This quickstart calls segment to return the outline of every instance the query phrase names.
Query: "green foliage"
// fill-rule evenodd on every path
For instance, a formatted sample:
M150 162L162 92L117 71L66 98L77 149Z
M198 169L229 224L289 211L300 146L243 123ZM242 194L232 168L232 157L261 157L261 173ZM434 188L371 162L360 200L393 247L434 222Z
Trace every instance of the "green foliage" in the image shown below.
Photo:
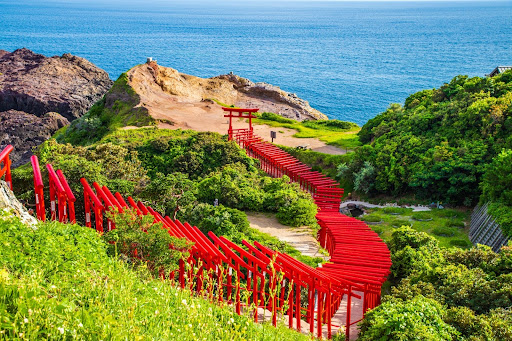
M57 134L59 142L68 142L77 145L87 145L96 142L106 135L123 126L136 126L140 127L154 124L155 120L150 116L146 108L137 106L140 102L140 98L137 94L128 84L128 76L124 72L113 85L102 100L98 101L84 116L72 122L70 126Z
M192 205L196 202L197 190L197 183L189 179L187 174L177 172L165 175L161 173L158 173L152 178L150 183L145 187L139 197L141 197L149 202L151 207L156 210L175 219L178 212L185 207Z
M375 168L369 161L365 161L363 167L356 173L354 173L354 188L356 191L368 194L374 189L375 185L374 183L377 175Z
M337 131L344 131L351 130L360 128L355 123L351 122L342 121L334 119L330 120L306 120L302 122L304 126L315 129L323 129Z
M359 130L359 127L353 123L336 120L308 120L301 122L285 118L279 115L272 113L264 113L252 122L256 124L265 124L274 127L282 127L295 130L298 132L292 136L299 138L316 138L328 144L348 149L352 149L360 145L356 134ZM276 142L279 142L279 137Z
M364 166L365 161L370 162L375 168L376 173L374 194L401 195L407 193L413 193L420 198L470 206L476 203L481 192L478 186L488 165L503 149L512 147L512 83L511 71L492 78L470 78L460 75L438 89L421 91L407 98L403 107L394 104L386 111L366 123L359 133L360 142L367 144L358 149L350 165L352 173L357 174ZM503 178L503 184L510 180L510 162L501 166L503 170L508 167L508 177Z
M464 340L491 340L493 337L493 332L489 321L482 315L477 315L470 309L466 307L455 307L447 310L445 321L456 328Z
M167 274L178 268L179 260L187 258L191 243L184 239L181 239L171 236L161 223L154 224L154 217L150 216L140 216L133 210L127 210L123 212L109 212L108 217L114 223L115 229L109 231L102 236L107 243L109 256L119 256L127 262L136 266L144 265L157 277L161 274Z
M366 222L373 222L373 223L377 222L381 222L382 220L380 216L376 215L369 214L367 215L362 216L362 219Z
M315 223L316 221L315 217L317 213L317 207L311 199L301 198L292 201L288 204L280 207L276 216L279 222L285 225L299 227L297 226L311 225Z
M437 227L432 230L432 233L438 236L442 236L449 237L454 236L456 232L453 228L447 227Z
M445 312L442 306L434 300L421 296L417 296L410 300L405 302L399 299L392 299L385 302L375 309L367 313L361 325L361 331L358 340L416 340L420 341L430 340L434 341L443 340L456 340L459 334L456 329L444 322L442 318Z
M280 222L286 225L293 226L311 225L315 223L316 207L310 195L299 188L297 184L289 183L287 177L273 179L262 175L255 171L248 171L242 164L226 165L220 171L212 173L198 184L198 199L204 202L213 203L216 198L224 205L242 210L276 212Z
M487 167L483 179L481 186L483 191L481 201L485 202L490 201L491 203L488 208L488 213L492 215L506 235L512 236L512 149L503 149L493 160Z
M286 118L280 115L273 113L267 112L263 112L260 116L261 119L271 121L282 123L287 123L292 124L296 122L295 120Z
M418 249L423 246L434 249L438 247L438 241L433 237L425 233L417 231L407 226L403 226L393 231L391 239L388 244L391 252L394 253L403 249L408 246L414 249Z
M216 206L204 203L200 203L192 207L179 215L179 218L199 228L202 232L206 234L210 231L219 236L225 236L230 239L235 238L246 233L249 227L249 223L245 214L239 210L226 207L222 205Z
M155 279L141 266L135 271L125 263L107 255L107 247L97 232L85 227L55 223L39 224L35 230L23 224L17 219L2 217L0 223L0 333L2 339L11 340L23 339L34 340L45 339L110 340L141 339L176 340L286 340L306 340L311 339L280 324L275 328L267 324L253 324L251 316L238 316L232 308L215 305L202 298L195 298L187 290L178 290L167 281Z

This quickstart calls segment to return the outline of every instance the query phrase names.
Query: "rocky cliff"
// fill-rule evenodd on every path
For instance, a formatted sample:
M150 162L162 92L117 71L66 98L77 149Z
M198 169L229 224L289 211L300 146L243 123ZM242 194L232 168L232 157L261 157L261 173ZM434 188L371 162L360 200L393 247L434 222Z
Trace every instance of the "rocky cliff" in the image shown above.
M240 107L258 107L261 112L272 112L288 118L299 120L310 119L328 119L325 115L310 106L308 102L299 98L294 94L283 91L279 87L264 83L255 83L247 79L231 74L205 79L181 73L171 68L159 66L152 62L149 68L146 64L136 68L144 68L152 73L155 81L165 93L175 96L182 102L194 102L212 99L225 104ZM132 70L132 75L144 70Z
M14 144L15 150L12 156L15 166L27 162L31 154L32 148L38 145L48 138L58 129L86 113L88 109L106 93L113 84L106 72L100 69L85 59L68 54L52 57L46 57L26 49L20 49L10 53L0 49L0 149L9 143Z
M0 151L6 144L12 144L15 148L11 154L12 166L16 167L28 162L32 153L32 148L36 147L52 136L55 131L69 124L69 121L58 113L48 113L40 117L20 111L10 110L5 112L0 112Z

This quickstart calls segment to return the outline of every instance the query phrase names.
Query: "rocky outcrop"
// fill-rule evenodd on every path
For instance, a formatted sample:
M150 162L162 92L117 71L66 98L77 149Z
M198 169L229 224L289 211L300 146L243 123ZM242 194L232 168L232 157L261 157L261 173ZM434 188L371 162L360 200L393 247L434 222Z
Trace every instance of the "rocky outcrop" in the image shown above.
M0 111L6 111L11 109L26 112L40 117L48 112L57 112L70 120L77 118L86 113L88 109L106 93L113 84L105 70L100 69L85 59L69 54L49 58L26 49L20 49L10 53L0 52Z
M16 150L12 153L13 167L27 162L33 148L46 140L58 129L68 124L72 120L81 116L110 89L113 83L105 71L97 67L85 59L68 54L52 57L46 57L26 49L20 49L11 53L0 49L0 148L7 144L13 144Z
M13 215L19 218L24 223L33 226L37 224L37 220L32 216L29 213L26 209L16 198L13 193L5 182L0 180L0 210L7 213L9 215ZM2 217L0 214L0 220Z
M59 129L69 124L69 120L57 113L51 112L40 117L23 112L12 110L4 112L0 112L0 151L8 144L12 144L16 149L11 154L12 166L16 167L29 161L32 154L32 149L36 147L48 139Z
M294 94L283 91L279 87L264 83L255 83L247 79L231 74L205 79L181 73L171 68L158 66L153 62L148 65L141 65L131 70L131 75L139 74L143 71L152 73L155 81L165 93L174 96L181 102L197 102L209 99L238 107L257 107L262 112L272 112L288 118L299 120L310 119L328 119L325 115L310 106L308 102L299 98Z
M328 119L326 115L315 109L310 106L308 101L300 98L295 93L289 93L280 89L279 87L264 82L255 83L245 78L232 74L217 76L216 78L228 80L232 84L235 89L245 95L238 99L238 103L242 106L246 105L250 108L252 103L262 100L270 101L271 105L260 105L260 110L263 111L273 112L285 117L298 120L311 119Z

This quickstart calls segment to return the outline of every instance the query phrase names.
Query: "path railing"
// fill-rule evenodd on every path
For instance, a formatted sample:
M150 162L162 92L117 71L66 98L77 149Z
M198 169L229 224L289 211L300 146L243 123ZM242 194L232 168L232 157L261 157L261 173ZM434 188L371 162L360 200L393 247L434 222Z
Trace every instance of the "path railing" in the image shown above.
M340 259L316 269L298 261L284 253L272 250L257 242L253 244L246 241L240 246L211 232L206 236L196 227L162 215L140 201L136 202L131 197L123 198L120 193L112 194L108 188L95 182L90 186L86 179L81 178L84 195L85 215L85 225L103 233L106 225L108 230L115 228L114 223L108 220L106 212L121 212L130 208L139 215L149 215L173 236L193 242L189 258L180 261L179 269L161 276L175 281L180 287L199 292L201 296L228 303L240 314L244 311L252 311L255 321L259 320L259 315L270 313L272 322L275 326L279 316L287 318L289 327L302 331L302 321L308 322L310 332L322 337L324 331L330 339L332 335L332 318L338 310L343 299L348 300L347 335L352 323L350 317L351 299L362 299L359 293L363 293L366 308L374 307L380 298L380 285L386 273L384 257L374 257L371 266L361 261L357 267ZM344 230L333 230L331 216L337 219L343 217L334 210L343 192L335 182L314 172L306 177L300 171L304 166L296 167L284 162L279 164L267 161L268 170L277 176L285 174L299 181L303 188L312 192L320 209L318 218L322 228L319 234L324 245L334 254L348 245L339 240ZM48 173L50 208L50 218L65 223L76 223L74 206L76 199L62 171L54 169L49 163L46 167ZM33 156L31 160L34 176L35 201L38 220L46 220L43 178L37 157ZM7 147L0 155L3 166L1 175L5 174L11 185L9 154L13 147ZM256 145L244 139L239 142L249 147L253 156L260 152ZM381 246L374 237L374 245L367 250L377 250ZM353 237L354 250L358 244L363 241ZM371 233L365 230L363 225L358 227L372 237ZM361 257L366 254L359 249ZM354 262L355 257L347 257ZM262 145L263 149L272 149Z
M331 278L342 279L356 284L348 287L347 297L346 326L347 340L350 336L350 326L360 320L351 321L352 300L354 291L361 292L363 297L363 314L369 309L373 308L380 304L382 286L390 272L391 262L389 249L379 236L364 223L354 218L343 215L339 211L343 191L337 182L319 172L313 171L309 167L279 148L257 136L249 129L240 129L234 134L233 138L241 147L245 149L248 155L259 160L261 168L270 175L275 177L288 176L292 182L299 183L301 188L311 193L319 209L316 219L321 227L317 237L320 243L331 255L331 260L316 271ZM332 317L335 311L330 311L328 316Z

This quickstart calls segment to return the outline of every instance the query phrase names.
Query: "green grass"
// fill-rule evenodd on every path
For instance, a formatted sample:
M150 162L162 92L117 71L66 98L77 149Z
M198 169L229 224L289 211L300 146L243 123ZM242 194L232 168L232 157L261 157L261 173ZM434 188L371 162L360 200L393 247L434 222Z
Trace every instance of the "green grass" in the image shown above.
M388 241L391 237L393 230L402 226L409 226L418 231L425 232L435 237L439 241L440 246L449 248L454 247L468 248L472 245L468 237L468 228L464 227L464 222L470 221L470 211L464 211L452 209L434 209L430 211L418 212L412 212L412 209L402 208L389 208L374 208L368 210L370 214L356 218L363 221L369 217L373 220L382 220L382 223L378 225L369 225L369 227L379 234L383 240ZM429 221L419 221L414 219L414 217L425 219L433 219ZM388 213L390 212L400 211L401 215L393 215Z
M253 120L253 124L265 124L274 127L282 127L298 131L292 136L299 138L316 138L324 142L329 145L331 145L349 150L352 150L361 145L358 138L357 133L361 128L352 123L335 120L328 120L306 121L300 122L293 120L284 118L278 115L273 114L279 117L275 117L271 115L265 116L262 113L259 118Z
M167 281L152 278L144 268L134 270L121 261L107 256L105 244L94 230L80 226L55 223L41 224L34 230L20 223L18 219L3 216L0 221L0 339L17 340L63 339L96 340L310 340L308 336L297 333L281 325L277 329L268 324L254 324L249 316L238 316L230 307L213 304L204 299L194 297L189 291L176 289Z
M152 125L156 125L156 120L152 118L146 108L138 106L140 102L140 98L136 92L129 86L127 73L123 73L114 83L112 87L102 99L94 104L92 108L82 117L72 122L70 126L61 129L53 136L60 142L67 142L77 145L88 145L98 141L105 136L119 128L127 126L135 126L139 127Z

